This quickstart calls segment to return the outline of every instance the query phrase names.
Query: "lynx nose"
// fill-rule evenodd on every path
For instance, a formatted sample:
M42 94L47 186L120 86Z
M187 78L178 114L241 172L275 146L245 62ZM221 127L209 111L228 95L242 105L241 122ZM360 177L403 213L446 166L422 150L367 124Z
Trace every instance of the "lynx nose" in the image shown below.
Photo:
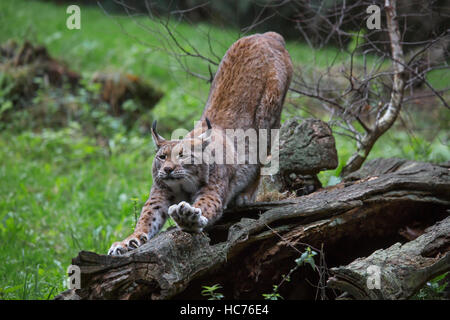
M165 174L169 174L175 169L173 167L169 167L167 166L162 169L167 173Z

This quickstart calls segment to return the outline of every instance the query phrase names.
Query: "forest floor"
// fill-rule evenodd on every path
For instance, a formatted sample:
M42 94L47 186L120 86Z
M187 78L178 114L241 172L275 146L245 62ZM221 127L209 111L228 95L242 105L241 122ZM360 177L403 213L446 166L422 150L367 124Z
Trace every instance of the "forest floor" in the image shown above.
M113 118L103 125L109 129L108 148L98 144L97 138L84 133L79 123L74 122L63 128L31 128L19 126L20 121L0 127L0 261L0 299L50 299L65 288L66 270L74 256L82 249L105 254L112 242L125 237L132 231L141 206L147 198L151 183L151 166L154 150L150 136L136 129L127 131ZM199 117L208 95L209 85L206 81L189 76L169 54L160 48L160 39L147 28L162 28L144 16L135 19L107 14L95 6L82 8L82 30L69 30L65 27L66 7L44 2L17 0L0 2L0 44L12 38L21 43L25 40L47 47L51 55L66 62L70 68L88 79L98 70L113 70L130 73L148 79L164 92L164 96L149 113L150 118L158 119L166 134L179 127L191 128L195 119ZM439 129L438 123L449 123L449 114L443 107L432 106L425 110L414 108L406 110L398 124L377 142L369 158L384 157L399 157L414 160L440 162L449 159L448 132ZM180 39L188 39L191 44L206 55L222 57L226 50L240 35L238 31L205 24L191 25L180 23L176 28ZM300 65L314 62L318 67L339 55L339 50L330 47L316 52L305 45L288 40L287 46L294 62ZM354 143L340 136L335 136L340 164L338 168L319 175L323 185L332 184L342 167L354 150ZM194 59L189 62L194 71L208 75L207 65ZM285 108L283 119L296 115L309 116L302 111ZM428 80L443 86L448 85L442 79L442 74L435 74ZM215 35L212 49L207 40L208 33ZM6 104L0 90L0 108Z

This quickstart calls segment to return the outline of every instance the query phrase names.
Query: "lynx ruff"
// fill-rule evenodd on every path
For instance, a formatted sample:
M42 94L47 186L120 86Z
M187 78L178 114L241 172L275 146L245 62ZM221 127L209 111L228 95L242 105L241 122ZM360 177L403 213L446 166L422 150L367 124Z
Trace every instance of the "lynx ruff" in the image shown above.
M120 255L139 247L156 235L170 214L179 228L187 232L200 232L215 223L227 207L243 205L254 200L261 174L274 174L278 169L278 133L283 102L292 77L292 64L282 36L273 32L242 37L230 47L223 58L211 86L209 96L201 118L190 132L179 130L173 134L171 140L166 140L156 132L156 120L152 127L152 136L157 149L152 168L153 182L148 199L143 207L133 234L122 241L114 243L108 251L108 255Z

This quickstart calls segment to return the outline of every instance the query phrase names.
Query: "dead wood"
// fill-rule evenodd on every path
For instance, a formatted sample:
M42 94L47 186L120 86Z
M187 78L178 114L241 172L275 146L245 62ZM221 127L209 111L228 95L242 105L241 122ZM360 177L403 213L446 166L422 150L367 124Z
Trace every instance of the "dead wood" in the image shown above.
M123 256L115 257L82 251L71 263L81 267L81 289L64 291L56 299L157 299L200 298L201 286L221 283L226 298L262 298L262 293L270 293L275 284L296 265L294 261L307 246L321 251L316 272L306 267L299 269L292 277L291 281L280 287L280 293L285 299L304 298L308 299L323 298L336 298L340 293L316 284L323 284L327 277L327 267L346 265L358 258L369 256L377 249L390 247L397 242L404 243L408 241L400 232L408 227L421 231L447 217L450 206L450 186L449 169L445 166L395 159L379 160L369 162L360 170L365 170L363 179L354 174L342 183L305 196L271 203L259 203L226 212L223 219L206 234L190 234L174 229L162 233L143 246ZM380 294L370 294L367 298L381 298ZM449 234L448 223L441 227ZM448 268L448 259L444 263Z
M386 249L377 250L367 258L359 258L347 266L343 266L331 269L332 276L328 281L329 286L344 292L343 297L347 298L352 297L358 299L406 299L412 296L430 279L450 270L450 217L448 217L427 229L425 233L414 240L403 244L397 243Z

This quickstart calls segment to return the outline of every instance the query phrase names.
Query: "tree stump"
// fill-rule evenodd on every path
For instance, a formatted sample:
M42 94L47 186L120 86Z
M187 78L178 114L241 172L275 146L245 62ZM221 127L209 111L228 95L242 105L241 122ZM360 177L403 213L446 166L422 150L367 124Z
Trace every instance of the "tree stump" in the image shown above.
M334 139L331 129L328 124L318 119L305 119L299 122L299 118L288 119L280 128L279 173L272 176L263 176L257 198L260 199L270 198L270 194L291 192L298 196L309 194L321 188L322 186L317 176L320 171L334 169L338 166L338 157Z

